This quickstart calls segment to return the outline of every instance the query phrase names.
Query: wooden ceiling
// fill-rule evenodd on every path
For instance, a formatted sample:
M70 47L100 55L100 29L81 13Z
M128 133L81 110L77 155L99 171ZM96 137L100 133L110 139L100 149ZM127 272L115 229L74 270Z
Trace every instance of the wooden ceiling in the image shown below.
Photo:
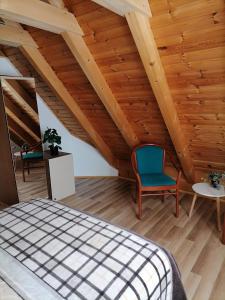
M37 144L41 140L40 127L38 116L37 107L36 96L34 84L34 80L31 79L27 80L23 79L19 80L5 78L1 80L1 84L2 90L6 113L8 118L9 130L11 134L11 139L17 144L21 146L21 144L27 143L31 145Z
M147 66L143 60L143 56L152 55L146 52L142 53L134 36L135 28L131 26L128 15L124 17L94 2L108 3L107 1L75 0L64 0L65 9L60 0L48 0L53 4L57 3L61 10L66 9L76 17L77 22L84 34L82 38L86 46L84 53L90 52L94 74L90 74L90 68L76 52L76 44L74 51L64 34L53 33L53 28L49 26L49 31L29 26L29 20L24 22L23 29L27 31L35 42L40 52L89 121L95 131L102 139L102 143L118 161L129 160L132 144L146 142L161 144L175 155L175 148L182 166L187 169L192 165L196 168L205 170L210 168L219 169L225 169L225 5L224 0L153 0L149 1L152 16L149 20L156 45L155 54L157 65L162 64L161 70L156 70L156 75L165 73L165 82L157 82L155 87L150 74L155 72L154 63ZM25 76L31 75L38 79L38 91L50 107L71 132L84 140L95 144L95 136L85 128L85 132L79 122L56 94L52 95L52 89L45 78L40 77L18 48L4 47L4 52ZM168 97L160 94L160 87L166 87L165 83L169 86ZM149 37L150 32L146 31L146 45L142 44L144 49L148 47ZM104 90L102 94L97 81L100 77ZM121 129L122 119L128 125ZM109 98L113 107L108 106ZM66 23L57 25L67 27ZM119 113L115 114L114 106ZM148 72L147 67L153 68ZM181 149L185 152L183 156ZM78 38L74 36L74 41Z

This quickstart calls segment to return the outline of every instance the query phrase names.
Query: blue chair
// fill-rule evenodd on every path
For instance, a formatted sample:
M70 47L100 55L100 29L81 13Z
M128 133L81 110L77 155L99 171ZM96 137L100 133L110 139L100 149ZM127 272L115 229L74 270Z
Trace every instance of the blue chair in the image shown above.
M164 200L164 195L175 195L176 199L176 217L180 216L179 215L179 197L178 188L181 175L181 171L178 171L178 175L176 180L165 174L164 170L165 164L165 150L158 145L152 144L144 144L134 148L132 152L132 164L133 168L137 181L137 186L138 218L141 219L142 215L142 196L157 195L162 195ZM157 192L155 193L148 193L150 192ZM172 161L173 162L172 158L170 158Z

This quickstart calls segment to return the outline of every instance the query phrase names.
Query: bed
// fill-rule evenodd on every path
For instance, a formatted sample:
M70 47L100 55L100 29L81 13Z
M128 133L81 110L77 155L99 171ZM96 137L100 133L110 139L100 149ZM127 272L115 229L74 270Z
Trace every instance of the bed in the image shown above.
M121 299L125 300L166 299L184 300L186 298L175 261L171 255L158 245L133 233L90 215L63 205L56 202L44 199L40 199L18 204L0 211L0 278L15 291L18 296L26 300L45 300L62 299L75 300L84 299L88 300L101 299L112 300Z

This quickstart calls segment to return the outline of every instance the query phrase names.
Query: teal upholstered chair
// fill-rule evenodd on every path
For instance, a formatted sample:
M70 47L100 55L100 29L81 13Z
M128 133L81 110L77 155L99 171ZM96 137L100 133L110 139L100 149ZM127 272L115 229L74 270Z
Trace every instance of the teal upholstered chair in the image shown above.
M158 145L152 144L144 144L134 148L132 152L132 164L137 181L137 191L138 213L138 218L141 219L142 215L142 196L149 195L163 195L163 199L166 194L175 195L176 199L176 217L180 216L179 215L179 200L178 187L181 174L179 170L176 180L165 174L164 170L165 164L165 150ZM152 194L148 192L157 192Z
M30 171L30 168L31 164L43 161L43 151L41 151L42 147L42 142L40 142L36 144L31 146L28 146L26 150L21 150L20 153L21 153L22 167L23 180L25 183L25 170L27 169L29 175Z

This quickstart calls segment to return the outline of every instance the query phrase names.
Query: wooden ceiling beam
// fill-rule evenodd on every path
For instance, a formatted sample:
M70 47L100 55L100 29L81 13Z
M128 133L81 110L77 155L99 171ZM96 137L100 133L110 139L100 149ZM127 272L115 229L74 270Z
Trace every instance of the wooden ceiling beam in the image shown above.
M24 143L22 139L15 133L17 132L12 131L9 127L10 139L11 140L18 146L21 147Z
M24 31L23 29L16 26L8 25L1 25L0 28L0 43L4 45L12 46L13 47L17 47L21 45L21 44L33 47L38 47L35 41L30 37L28 32Z
M17 119L21 120L22 122L26 127L27 128L33 132L34 136L34 138L37 137L39 137L39 141L41 140L41 136L39 124L35 123L30 117L29 115L22 110L21 109L21 108L16 105L13 100L3 93L5 106L11 113L17 117ZM25 127L24 129L26 130Z
M38 110L36 96L35 83L32 87L32 92L29 92L29 88L27 91L27 88L23 86L23 78L18 80L15 77L14 79L9 77L10 78L5 78L5 82L6 81L8 85L6 86L10 86L10 91L12 91L13 95L14 96L19 95L36 113L38 117ZM25 83L27 81L25 80L24 80ZM34 83L33 81L32 85Z
M4 89L6 94L7 93L12 96L16 104L21 107L24 111L26 111L29 116L34 120L36 124L39 124L39 119L38 114L34 106L33 101L33 100L19 84L16 80L11 80L13 79L7 80L8 79L3 79L2 82L3 91Z
M20 128L21 128L29 134L36 142L40 142L40 136L38 136L25 124L22 120L18 118L16 114L14 114L14 112L7 107L5 107L6 112L7 116L11 118L15 123L17 123Z
M124 16L128 13L135 10L149 17L151 16L151 11L148 2L148 0L91 0L102 6L122 16Z
M19 137L26 143L30 145L32 145L36 143L36 139L35 141L24 129L19 126L19 124L14 121L11 117L12 116L7 115L7 119L9 130L11 130Z
M65 9L65 5L63 0L48 0L49 4L50 4L56 7L63 9Z
M20 128L21 128L28 134L37 142L39 142L41 138L39 132L39 135L31 129L31 125L27 119L26 120L25 115L22 119L21 116L19 112L11 102L10 104L10 100L4 95L5 107L6 114L16 123L17 123Z
M96 92L105 107L108 112L127 143L130 147L134 147L135 145L139 144L139 140L137 136L127 118L125 114L122 110L105 79L93 57L83 38L82 37L69 32L64 32L62 35L65 41L70 49L76 60L78 62L86 76Z
M83 35L83 32L73 14L65 11L57 7L52 6L47 3L43 2L39 0L0 0L0 17L5 19L24 24L59 34L65 31L69 31L79 35Z
M171 93L157 47L148 17L138 12L134 11L126 14L126 18L138 50L147 75L152 88L159 107L172 141L186 177L190 181L194 181L194 167L188 145L183 133L178 115Z

